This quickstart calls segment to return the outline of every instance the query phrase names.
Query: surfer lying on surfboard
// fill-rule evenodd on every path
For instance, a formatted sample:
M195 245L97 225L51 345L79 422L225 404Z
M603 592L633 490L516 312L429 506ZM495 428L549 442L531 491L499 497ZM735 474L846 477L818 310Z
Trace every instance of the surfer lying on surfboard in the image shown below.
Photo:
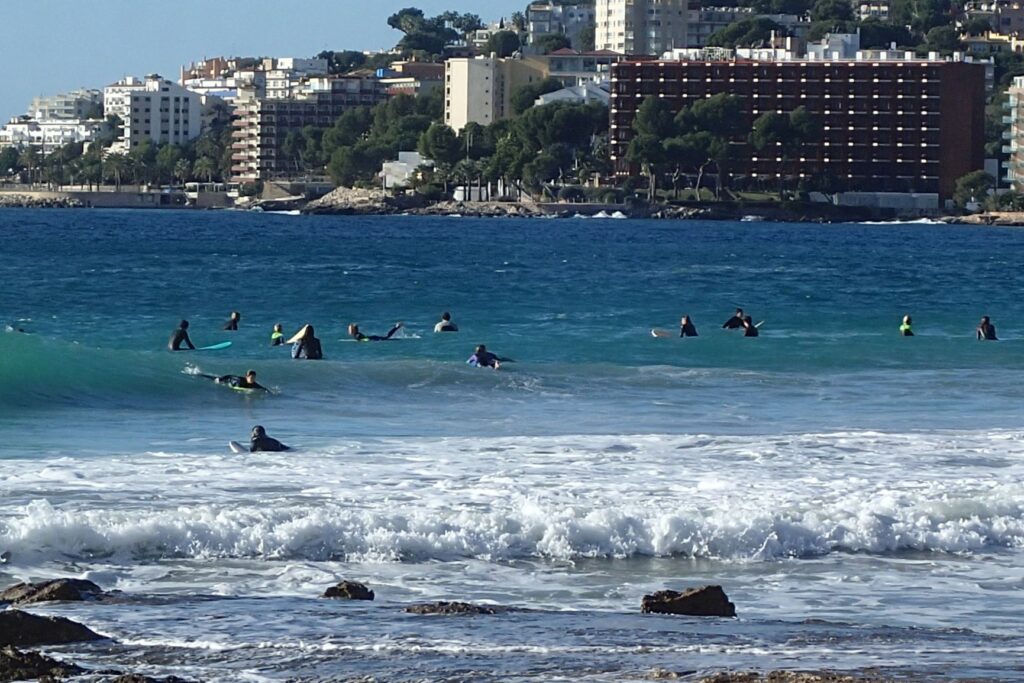
M290 447L283 444L279 441L267 435L264 426L257 425L252 428L249 450L250 453L261 452L276 452L291 451ZM246 448L237 442L232 441L228 444L235 453L244 453Z
M511 359L501 358L495 354L487 350L485 345L478 345L475 350L473 355L467 359L466 363L474 367L487 367L498 370L503 362L511 362Z
M256 381L256 372L253 370L248 370L245 376L229 375L217 376L205 374L199 375L205 378L211 379L218 384L223 384L237 390L261 390L270 393L269 389L263 386Z
M362 333L356 323L349 324L348 329L349 335L354 339L361 342L368 341L382 341L391 340L394 334L398 332L403 326L403 322L397 322L384 336L376 335L366 335Z

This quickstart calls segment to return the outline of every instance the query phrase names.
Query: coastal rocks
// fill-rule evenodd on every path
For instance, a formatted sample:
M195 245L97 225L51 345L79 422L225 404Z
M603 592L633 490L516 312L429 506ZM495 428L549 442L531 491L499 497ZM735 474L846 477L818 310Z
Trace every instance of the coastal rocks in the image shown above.
M22 652L11 646L7 646L0 649L0 683L15 681L40 679L44 677L61 678L81 674L84 670L79 667L32 652Z
M641 611L645 613L670 614L696 616L736 617L735 605L730 602L721 586L712 585L699 588L690 588L682 593L670 590L659 591L651 595L645 595L642 600Z
M17 610L0 611L0 646L20 646L52 645L76 642L101 640L105 638L81 624L62 617L44 617Z
M525 203L511 202L468 202L442 201L421 209L409 211L417 215L446 216L456 215L468 217L537 217L547 215L546 212L537 207Z
M111 683L192 683L192 681L175 676L171 676L163 678L157 678L146 676L139 674L123 674L114 679Z
M508 611L507 608L483 605L476 605L471 603L439 601L434 603L427 603L408 606L404 611L408 613L420 615L493 615Z
M987 212L983 213L943 218L943 222L952 223L961 223L973 225L1014 226L1020 226L1024 225L1024 212Z
M373 190L339 187L322 197L309 203L302 209L303 213L314 214L362 215L386 214L394 212L382 190Z
M103 589L91 581L79 579L69 579L65 578L35 583L20 583L9 587L0 594L0 602L12 603L17 606L50 601L81 601L98 599L104 595Z
M79 208L83 206L82 202L69 196L57 195L36 196L28 194L6 193L0 193L0 208Z
M361 600L372 601L375 597L375 593L362 583L344 580L334 586L328 587L322 597L327 598L350 600Z
M697 683L894 683L894 678L870 676L866 677L847 675L829 671L812 672L785 671L762 672L722 672L701 678Z

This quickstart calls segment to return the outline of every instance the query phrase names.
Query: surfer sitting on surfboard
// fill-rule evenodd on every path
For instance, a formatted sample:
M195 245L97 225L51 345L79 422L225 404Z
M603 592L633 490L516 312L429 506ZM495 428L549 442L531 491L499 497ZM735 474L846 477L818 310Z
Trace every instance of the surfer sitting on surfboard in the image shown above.
M188 349L193 350L196 348L191 341L187 332L189 325L188 320L181 320L179 326L172 335L168 343L169 350L174 351L180 351L182 344L187 345Z
M250 446L250 452L279 452L292 450L290 448L279 441L267 435L264 426L257 425L252 428Z
M744 326L744 312L742 308L737 308L734 315L725 322L722 326L722 328L731 330L743 328Z
M261 390L269 393L270 390L256 382L256 372L253 370L248 370L244 377L235 375L225 375L214 378L214 381L219 384L224 384L236 389L242 389Z
M759 335L758 327L752 322L752 317L748 315L744 317L743 321L744 337L758 337Z
M694 337L698 336L698 332L689 315L685 315L681 318L680 325L680 337Z
M348 329L349 335L354 339L361 342L368 341L380 341L391 340L394 334L403 327L403 322L397 322L384 336L374 335L366 335L360 332L358 325L354 323L349 324Z

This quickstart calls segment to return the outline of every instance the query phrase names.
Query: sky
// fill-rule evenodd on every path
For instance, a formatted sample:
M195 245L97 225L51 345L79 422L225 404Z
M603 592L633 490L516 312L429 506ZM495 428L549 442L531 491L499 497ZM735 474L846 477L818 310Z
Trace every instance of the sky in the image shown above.
M0 51L6 66L0 72L0 124L25 112L34 96L49 95L82 87L101 88L127 75L143 76L154 72L176 81L181 65L213 56L281 56L308 57L326 49L380 50L392 48L402 35L386 25L388 16L405 7L416 6L430 16L449 10L477 13L485 23L524 9L529 0L244 0L240 2L217 2L213 0L36 0L32 2L3 2L3 34Z

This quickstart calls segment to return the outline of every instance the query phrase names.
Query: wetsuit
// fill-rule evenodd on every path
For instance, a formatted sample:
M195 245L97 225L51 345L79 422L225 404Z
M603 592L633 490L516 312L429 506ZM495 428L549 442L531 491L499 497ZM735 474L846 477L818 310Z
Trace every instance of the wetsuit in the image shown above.
M168 343L168 348L172 351L180 351L183 343L190 349L194 351L195 347L189 337L187 330L183 328L178 328L172 335Z
M238 331L238 321L235 319L231 319L224 325L223 329L226 331Z
M281 332L273 332L271 336L271 346L278 346L283 345L284 341L284 334Z
M978 340L997 340L996 329L994 325L990 323L986 323L979 326L976 333Z
M392 328L391 328L385 336L373 335L366 335L361 332L357 332L352 335L355 340L360 342L369 341L380 341L391 340L393 336L403 325L396 325Z
M743 327L743 319L738 316L733 316L722 325L722 328L731 330L736 329Z
M315 337L307 339L302 339L294 344L292 350L292 359L298 359L319 360L323 358L321 345L319 339Z
M680 326L680 337L694 337L699 336L695 326L692 322L688 322Z
M473 354L467 361L467 363L475 367L494 367L502 360L496 354L486 351L480 354Z
M448 332L458 332L458 327L452 322L443 320L436 324L434 330L435 333Z
M899 331L902 336L915 336L911 328L911 325L907 323L904 323L900 325Z
M227 375L216 377L215 382L219 384L225 384L234 388L243 389L255 389L270 392L267 388L256 382L249 382L244 376Z
M288 447L277 440L264 434L260 436L255 436L251 439L250 448L250 452L279 452L292 450Z

